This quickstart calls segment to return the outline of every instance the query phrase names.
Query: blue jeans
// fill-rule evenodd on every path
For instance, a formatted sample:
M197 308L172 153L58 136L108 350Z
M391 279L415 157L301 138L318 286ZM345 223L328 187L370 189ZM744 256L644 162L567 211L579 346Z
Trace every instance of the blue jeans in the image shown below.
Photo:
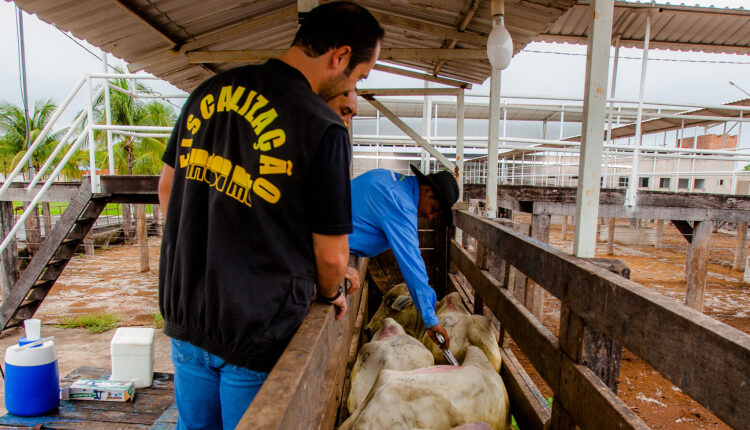
M171 338L171 358L174 365L174 375L175 396L179 414L177 428L181 430L186 429L234 429L251 403L269 373L255 371L228 363L219 357L189 343Z

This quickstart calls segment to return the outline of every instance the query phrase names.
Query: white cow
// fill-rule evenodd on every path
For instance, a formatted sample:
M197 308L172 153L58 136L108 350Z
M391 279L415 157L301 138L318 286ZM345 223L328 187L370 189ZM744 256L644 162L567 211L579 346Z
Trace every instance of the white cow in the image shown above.
M436 313L440 322L446 330L450 338L450 350L460 363L463 359L468 346L472 345L481 349L495 370L499 371L501 364L501 356L493 328L490 321L486 317L479 315L472 315L464 306L458 293L454 292L446 296L436 307ZM425 334L422 338L423 343L433 354L436 364L448 364L441 349Z
M361 406L345 421L339 430L411 430L417 428L439 430L449 430L468 423L485 423L493 430L506 430L509 425L509 403L507 393L502 380L479 348L469 346L461 366L434 366L418 370L406 371L383 370L379 374L375 383Z
M386 318L392 318L402 326L406 333L420 340L425 331L424 323L416 307L413 302L405 282L394 286L385 293L380 306L366 327L369 333L374 333L381 329Z
M397 322L390 318L386 318L381 329L375 335L372 340L361 348L351 373L351 389L347 404L350 413L354 412L362 403L367 395L381 370L410 370L428 367L434 365L433 357L430 351L426 349L420 341L406 334L403 328Z

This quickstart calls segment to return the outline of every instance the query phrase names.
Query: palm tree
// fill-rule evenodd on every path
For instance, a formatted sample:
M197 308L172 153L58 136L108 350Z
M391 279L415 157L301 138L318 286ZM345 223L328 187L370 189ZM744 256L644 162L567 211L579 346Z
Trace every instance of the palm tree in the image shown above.
M28 146L37 139L58 106L51 100L41 100L36 102L32 115L28 119L31 143L26 141L26 116L20 107L6 102L0 103L0 167L7 174L15 168L27 150ZM47 134L31 157L31 163L34 170L38 171L54 150L66 130L59 130ZM38 215L36 211L28 218L26 224L26 233L27 245L30 251L36 250L41 242L41 238ZM77 161L74 157L63 168L62 175L71 178L80 178L81 174L78 168ZM56 164L60 161L68 149L64 148L56 157ZM48 234L51 220L45 219L45 234ZM43 213L49 214L49 203L45 202L43 206ZM24 167L24 171L28 173L28 168Z
M112 154L114 165L118 174L158 174L161 170L163 164L161 158L166 146L166 138L159 138L115 135ZM171 107L158 101L144 102L127 94L111 90L110 103L111 123L119 125L154 126L172 126L176 120L176 114ZM97 159L99 168L104 169L109 165L109 157L106 146L105 131L97 131L94 136L98 144ZM129 204L124 204L122 208L123 220L123 233L125 237L126 243L131 243L133 235L131 217L131 209ZM149 88L141 84L133 85L132 81L125 79L116 79L109 82L116 86L130 92L152 92ZM101 95L94 106L96 121L100 124L105 123L105 99ZM145 206L139 205L137 208L145 220ZM147 258L147 250L142 250L141 259ZM147 238L141 237L139 232L139 242L143 243ZM124 72L118 68L119 73Z

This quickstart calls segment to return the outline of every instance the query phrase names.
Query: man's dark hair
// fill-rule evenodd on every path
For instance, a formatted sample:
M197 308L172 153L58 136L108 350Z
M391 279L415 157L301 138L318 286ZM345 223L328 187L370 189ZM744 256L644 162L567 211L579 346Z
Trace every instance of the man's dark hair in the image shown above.
M346 1L322 4L306 14L292 44L302 49L309 57L319 57L329 50L348 45L352 50L350 60L346 70L347 76L358 64L368 61L372 58L377 44L384 37L384 30L370 12L362 6Z

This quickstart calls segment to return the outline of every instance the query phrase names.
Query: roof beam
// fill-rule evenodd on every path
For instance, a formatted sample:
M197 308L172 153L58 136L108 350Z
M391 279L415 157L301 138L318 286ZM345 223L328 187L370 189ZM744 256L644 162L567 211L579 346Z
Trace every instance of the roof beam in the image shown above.
M356 93L364 98L374 96L456 96L458 93L458 89L452 88L384 88L382 89L358 89Z
M478 9L481 0L468 0L468 1L464 8L467 11L460 17L457 27L457 31L464 32L470 22ZM458 42L457 39L445 39L443 47L448 48L454 48ZM435 65L433 69L433 75L438 75L445 62L445 60L439 60Z
M192 51L203 48L212 44L234 39L246 34L251 34L259 29L278 24L279 22L290 21L297 18L297 6L293 5L258 17L248 17L241 19L241 21L232 25L227 25L211 31L198 35L194 41L187 42L181 47L180 52L185 52Z
M381 48L379 60L438 60L442 59L449 60L487 60L486 49L458 49L428 48ZM189 63L224 63L239 62L243 63L262 62L270 58L277 58L287 51L283 49L256 49L252 50L199 51L186 52Z
M462 88L471 89L473 84L465 82L431 75L388 66L380 64L376 64L372 69L389 73L437 83Z
M374 107L390 120L395 125L415 141L418 145L422 147L442 164L453 172L456 168L455 164L448 159L433 146L423 138L415 131L405 123L396 115L371 95L367 95L363 97Z
M129 15L134 18L154 33L166 41L173 48L177 47L181 43L170 36L148 17L139 11L132 9L130 5L126 4L123 0L113 0L113 3L119 7Z
M372 14L376 17L382 26L394 26L424 34L439 36L449 39L453 39L480 46L486 46L487 36L474 33L464 32L458 31L452 27L435 24L408 18L401 17L371 10Z

